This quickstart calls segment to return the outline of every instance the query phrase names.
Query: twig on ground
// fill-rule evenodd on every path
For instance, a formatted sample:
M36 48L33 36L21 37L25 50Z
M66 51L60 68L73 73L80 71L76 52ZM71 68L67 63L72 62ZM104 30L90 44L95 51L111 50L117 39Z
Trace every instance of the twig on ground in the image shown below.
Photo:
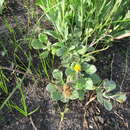
M86 120L86 116L87 112L85 110L83 117L84 118L83 121L83 127L87 129L89 128L88 121Z
M124 34L114 38L115 40L119 40L125 38L130 37L130 33L125 33L127 34Z
M83 119L84 117L83 122L83 127L87 129L89 128L89 125L86 119L86 115L87 113L86 108L90 103L96 99L96 98L95 94L93 97L93 93L92 96L91 94L88 102L87 101L84 107L84 112Z
M38 130L35 125L33 121L31 115L30 117L30 121L34 129L34 130Z
M31 78L35 78L43 82L47 82L47 83L52 81L48 81L50 80L46 78L41 78L36 75L27 73L19 70L7 67L3 66L0 66L0 69L8 70L14 72L25 75L26 76Z
M59 124L59 129L57 130L61 130L61 126L64 119L65 119L65 114L70 110L67 108L67 104L66 104L63 112L60 112L61 118Z
M126 57L126 62L124 63L126 63L125 67L125 71L124 74L123 79L120 86L120 90L122 90L122 87L126 77L128 69L128 50L127 48Z
M126 127L128 128L128 122L124 121L126 120L116 112L113 113L120 118L123 122Z
M96 99L96 96L93 97L92 96L89 100L85 105L85 107L89 105L92 101Z

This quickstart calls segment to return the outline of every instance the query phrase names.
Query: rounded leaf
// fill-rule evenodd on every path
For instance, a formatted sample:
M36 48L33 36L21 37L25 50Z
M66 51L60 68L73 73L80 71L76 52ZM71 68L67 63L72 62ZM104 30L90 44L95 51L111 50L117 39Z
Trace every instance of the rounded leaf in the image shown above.
M88 74L94 74L97 70L95 65L90 65L92 64L85 63L85 65L84 63L82 67L84 71Z
M46 43L48 42L48 38L46 34L42 33L41 32L38 36L39 41Z
M51 97L52 99L58 101L56 100L60 100L62 95L61 94L61 93L57 91L53 91L55 92L51 93Z
M105 99L102 94L101 91L101 90L100 88L97 92L97 98L98 102L104 106L108 111L112 110L112 105L110 101L110 100Z
M97 70L95 65L88 65L86 71L86 73L90 74L94 74Z
M81 55L85 54L87 50L87 47L85 46L81 46L83 47L79 48L77 52Z
M71 76L75 75L75 71L70 68L67 68L65 71L66 76L72 75Z
M59 48L53 47L51 49L51 53L54 55L57 53L58 49Z
M55 47L63 47L64 46L64 42L57 42L52 45Z
M61 100L64 104L65 103L69 102L69 98L65 98L64 96L61 96L60 102Z
M120 93L122 92L118 93L113 96L115 100L119 102L120 103L124 103L122 102L126 101L126 94L124 93Z
M55 85L54 85L50 83L50 84L47 85L46 90L51 93L55 92L56 90L56 89Z
M63 73L57 69L55 69L52 74L55 79L60 80L62 79L63 75Z
M109 92L115 89L116 87L116 83L114 81L110 80L106 80L108 79L104 80L103 85L103 87L107 90L105 91Z
M56 53L58 55L56 56L61 56L65 55L67 50L66 49L65 47L61 47L63 48L59 48Z
M85 89L90 90L95 90L95 88L93 84L93 82L91 78L86 78Z
M80 90L78 91L79 95L79 100L84 100L85 92L82 90Z
M86 79L82 78L78 79L76 82L75 89L80 90L84 89L84 88L86 84Z
M105 99L103 99L103 104L105 108L109 111L113 110L112 109L112 104L109 100Z
M97 84L101 82L102 81L100 77L99 78L99 74L98 76L95 72L94 74L90 75L90 77L95 85L96 84Z
M79 94L77 90L75 90L72 92L72 96L69 98L72 100L78 99L79 98Z
M41 53L40 56L40 57L44 59L48 57L49 52L47 51L45 51Z
M100 104L103 104L103 99L104 99L102 95L103 94L99 92L98 94L97 92L97 99Z
M34 39L33 41L32 39L31 46L35 49L45 49L46 47L42 42L36 39Z

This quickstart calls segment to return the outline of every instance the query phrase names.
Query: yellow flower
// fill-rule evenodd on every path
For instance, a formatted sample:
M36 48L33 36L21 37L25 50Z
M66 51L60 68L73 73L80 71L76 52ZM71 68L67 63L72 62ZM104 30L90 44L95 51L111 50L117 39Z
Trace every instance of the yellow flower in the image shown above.
M74 67L74 69L76 72L80 72L81 70L81 65L80 64L76 64Z

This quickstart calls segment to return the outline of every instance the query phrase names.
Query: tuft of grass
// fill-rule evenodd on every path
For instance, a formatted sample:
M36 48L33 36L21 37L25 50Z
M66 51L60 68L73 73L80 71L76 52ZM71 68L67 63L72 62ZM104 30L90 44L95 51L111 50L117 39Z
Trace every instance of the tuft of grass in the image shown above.
M53 33L47 31L47 34L49 34L60 41L68 41L72 39L72 38L76 38L73 36L77 34L77 39L80 39L83 44L85 45L92 46L96 46L100 41L100 43L104 43L106 45L111 41L113 41L114 37L118 35L118 33L126 29L126 24L130 23L130 17L126 17L127 15L128 9L129 11L128 6L130 2L130 0L117 0L113 1L105 0L99 0L98 2L95 0L44 0L37 0L37 5L41 7L45 14L47 19L53 24L54 28L54 29Z

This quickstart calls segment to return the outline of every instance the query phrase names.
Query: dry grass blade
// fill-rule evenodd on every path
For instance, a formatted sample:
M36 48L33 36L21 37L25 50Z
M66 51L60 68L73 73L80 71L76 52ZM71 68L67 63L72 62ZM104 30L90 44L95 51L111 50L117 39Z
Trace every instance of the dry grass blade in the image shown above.
M124 34L114 38L115 40L119 40L125 38L130 37L130 33L125 33L127 34Z
M34 130L38 130L35 125L33 121L31 115L30 117L30 121L34 129Z
M96 99L96 96L92 97L89 99L89 101L84 105L87 106L93 101Z

